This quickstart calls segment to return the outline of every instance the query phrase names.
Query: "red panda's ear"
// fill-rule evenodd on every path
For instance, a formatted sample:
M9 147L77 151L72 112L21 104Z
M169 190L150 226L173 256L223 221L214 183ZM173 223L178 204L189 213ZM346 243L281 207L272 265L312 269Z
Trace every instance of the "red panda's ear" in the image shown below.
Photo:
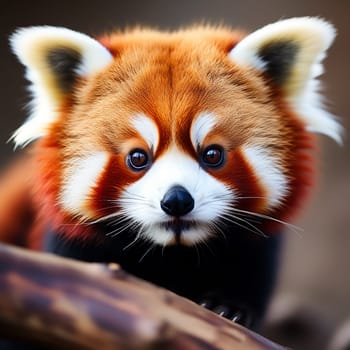
M332 25L318 18L306 17L300 17L283 20L266 26L250 34L237 44L229 54L232 61L242 66L259 70L265 73L272 83L280 89L289 103L305 121L308 130L325 134L340 142L342 129L333 116L322 108L322 102L318 92L318 82L317 77L323 72L322 61L335 36L335 30Z
M26 76L31 83L32 100L30 118L12 135L16 146L24 146L33 140L46 134L47 127L57 118L58 108L70 93L77 78L91 75L103 69L112 61L112 56L107 49L94 39L84 34L60 27L43 26L20 29L11 36L11 43L12 49L26 68Z

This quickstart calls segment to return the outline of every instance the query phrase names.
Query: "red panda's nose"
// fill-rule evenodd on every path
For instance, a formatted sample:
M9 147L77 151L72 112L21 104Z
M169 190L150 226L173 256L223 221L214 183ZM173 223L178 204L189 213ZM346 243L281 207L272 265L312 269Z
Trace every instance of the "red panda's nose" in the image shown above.
M194 207L194 200L189 192L182 186L176 185L169 189L165 194L163 198L160 203L162 209L166 214L177 217L183 216L190 212Z

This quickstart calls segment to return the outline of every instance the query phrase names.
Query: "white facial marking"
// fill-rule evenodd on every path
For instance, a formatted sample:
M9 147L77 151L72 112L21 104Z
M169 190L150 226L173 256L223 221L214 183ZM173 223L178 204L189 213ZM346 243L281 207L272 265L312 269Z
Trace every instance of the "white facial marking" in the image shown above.
M71 214L74 215L86 216L88 218L92 218L96 215L90 211L88 207L90 194L93 187L97 182L99 177L102 173L109 159L108 153L104 152L99 152L80 159L75 159L74 162L65 175L66 179L62 187L60 195L60 203L63 208Z
M133 125L137 131L144 139L147 143L150 149L152 149L156 150L157 146L158 146L159 138L158 130L155 124L150 118L145 115L141 114L137 115L133 118Z
M163 225L174 219L161 209L160 203L166 192L175 185L181 185L190 193L194 200L194 209L184 216L183 220L197 223L183 230L182 239L189 244L203 241L213 234L212 225L227 209L235 198L234 193L199 166L198 162L194 160L174 146L157 160L143 177L131 185L127 187L121 197L120 202L124 214L142 227L141 234L156 243L165 245L174 239L174 232Z
M202 144L205 138L213 128L215 125L215 117L212 113L208 112L203 112L196 118L191 127L191 140L194 147L197 150L198 146Z
M279 206L287 194L288 192L288 182L286 176L282 173L281 167L278 163L278 161L268 154L267 151L259 147L246 147L242 149L246 159L250 164L255 171L256 176L267 192L267 199L269 208L274 208Z

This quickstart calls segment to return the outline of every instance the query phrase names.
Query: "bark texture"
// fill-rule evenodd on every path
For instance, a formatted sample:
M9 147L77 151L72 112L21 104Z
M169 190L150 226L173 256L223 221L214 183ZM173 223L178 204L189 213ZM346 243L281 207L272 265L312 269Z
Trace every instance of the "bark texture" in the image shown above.
M133 277L122 270L115 264L108 265L85 263L43 253L34 252L6 245L0 245L0 337L14 339L47 346L51 349L129 349L147 349L232 350L277 350L283 348L252 332L168 291Z

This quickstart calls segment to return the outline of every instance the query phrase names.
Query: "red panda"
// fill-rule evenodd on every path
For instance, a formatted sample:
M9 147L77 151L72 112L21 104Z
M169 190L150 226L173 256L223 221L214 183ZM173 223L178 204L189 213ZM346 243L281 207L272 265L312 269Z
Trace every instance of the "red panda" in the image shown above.
M199 26L173 32L164 32L148 29L137 29L105 35L97 40L66 28L44 26L18 30L11 38L12 48L25 67L32 97L30 116L12 137L16 147L26 147L26 153L3 175L0 189L0 240L88 261L115 261L132 273L200 303L224 316L255 328L263 315L273 287L278 261L281 226L293 217L303 203L313 181L314 133L322 133L340 142L341 128L335 118L324 110L318 90L318 77L322 72L322 60L335 35L333 26L321 19L306 17L282 20L248 34L222 27Z

